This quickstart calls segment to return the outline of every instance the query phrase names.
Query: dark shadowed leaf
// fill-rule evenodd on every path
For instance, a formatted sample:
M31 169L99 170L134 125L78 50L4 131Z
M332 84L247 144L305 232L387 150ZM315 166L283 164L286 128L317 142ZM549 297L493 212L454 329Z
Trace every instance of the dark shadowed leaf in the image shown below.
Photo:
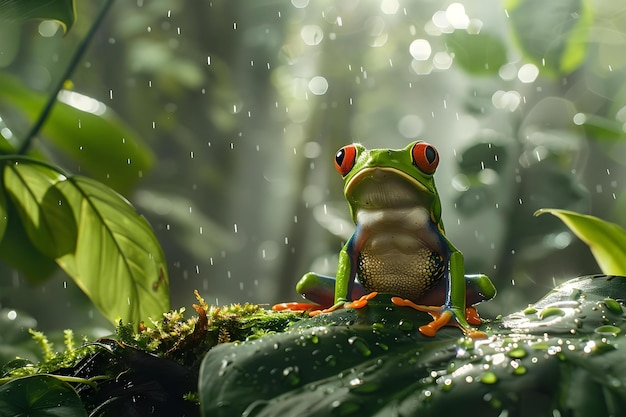
M13 380L0 387L0 416L15 417L75 417L88 416L79 397L69 384L49 375L38 375Z
M51 277L58 267L53 258L48 257L39 251L30 240L17 210L12 204L8 204L8 221L6 230L0 243L0 258L25 274L29 281L36 283L40 283Z
M511 151L510 147L503 144L480 142L472 145L462 153L459 163L459 170L466 175L475 175L486 169L491 169L499 173L506 167L507 160Z
M73 213L65 198L55 186L57 182L62 181L65 177L56 171L41 165L25 162L7 163L4 168L4 185L18 212L27 234L32 243L41 253L53 259L74 252L77 238L77 228Z

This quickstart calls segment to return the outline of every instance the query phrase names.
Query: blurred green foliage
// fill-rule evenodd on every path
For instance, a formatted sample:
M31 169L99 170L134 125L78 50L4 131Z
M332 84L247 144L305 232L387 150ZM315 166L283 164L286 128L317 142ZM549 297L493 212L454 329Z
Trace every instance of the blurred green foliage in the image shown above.
M349 227L348 209L341 195L341 181L332 171L332 155L342 145L358 140L369 147L400 147L419 137L438 147L443 160L436 175L448 237L464 252L469 272L485 272L495 281L500 295L484 310L491 315L525 305L562 279L600 270L587 250L556 218L531 216L539 208L554 207L588 213L626 226L624 184L626 93L622 81L625 74L623 6L617 2L563 1L547 6L540 1L481 2L319 1L195 2L190 4L168 0L116 2L73 76L71 90L116 113L115 123L135 145L105 149L118 156L134 153L129 166L126 158L115 158L107 170L103 151L88 146L102 129L87 132L78 108L66 117L75 123L70 142L56 142L51 124L33 149L72 173L87 173L125 193L154 226L168 259L174 305L184 305L193 289L200 289L212 303L285 301L295 297L294 284L305 270L334 273L336 254ZM47 22L31 21L0 26L0 69L35 96L46 96L97 15L98 3L76 2L77 22L65 36ZM0 94L0 146L14 145L31 124L34 102L15 107ZM57 315L82 304L85 321L93 316L87 306L56 280L31 301L62 299ZM2 290L1 305L23 308L24 278L16 275ZM32 313L43 323L55 314ZM82 161L76 157L94 151Z

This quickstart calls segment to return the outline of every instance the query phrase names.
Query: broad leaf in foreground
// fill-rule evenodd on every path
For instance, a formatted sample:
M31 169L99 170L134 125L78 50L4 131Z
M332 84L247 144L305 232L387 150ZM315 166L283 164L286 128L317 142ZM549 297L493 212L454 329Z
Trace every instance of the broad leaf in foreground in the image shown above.
M66 255L57 259L58 264L69 274L90 298L102 313L111 321L121 318L126 322L146 321L150 318L156 319L169 310L169 289L165 258L162 250L147 221L121 196L102 184L84 177L74 176L57 184L58 188L68 200L68 204L72 207L78 226L78 236L75 253Z
M490 338L475 340L465 339L457 328L444 328L433 338L422 336L416 328L432 320L429 315L404 307L393 306L388 295L380 294L362 309L345 309L299 321L286 332L264 336L256 340L218 345L208 352L201 366L199 380L199 392L203 417L213 417L242 415L260 417L295 415L303 417L350 416L389 416L422 417L456 415L487 416L541 416L554 415L584 417L607 415L626 415L626 350L621 342L626 326L623 300L626 294L626 277L610 276L588 276L571 280L556 288L533 306L481 326Z
M603 273L617 275L626 275L626 231L616 224L605 221L593 216L585 215L570 211L557 209L540 209L534 215L539 215L547 213L554 215L560 219L582 240L588 245Z

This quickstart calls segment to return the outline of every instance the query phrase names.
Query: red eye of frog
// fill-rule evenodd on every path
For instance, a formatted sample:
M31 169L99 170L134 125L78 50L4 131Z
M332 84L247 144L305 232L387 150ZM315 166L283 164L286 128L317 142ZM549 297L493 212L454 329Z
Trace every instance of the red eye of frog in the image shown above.
M437 151L435 147L425 142L418 142L413 146L412 151L412 160L413 164L417 167L424 173L429 175L434 173L438 165L439 161L439 156Z
M345 146L338 150L335 156L335 169L343 176L347 175L354 166L356 158L356 152L357 154L356 146L353 144Z

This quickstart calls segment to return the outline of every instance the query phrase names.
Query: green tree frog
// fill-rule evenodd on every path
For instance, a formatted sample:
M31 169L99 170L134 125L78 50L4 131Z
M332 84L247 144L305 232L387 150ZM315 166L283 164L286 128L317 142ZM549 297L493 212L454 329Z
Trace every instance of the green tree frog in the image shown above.
M321 306L327 312L343 307L362 308L377 292L392 293L392 303L430 313L434 321L420 327L420 333L433 337L442 326L450 324L459 326L468 336L481 337L481 333L473 329L470 324L479 324L480 320L471 306L495 296L495 288L486 275L464 275L463 255L446 237L441 216L441 204L433 176L440 160L436 147L419 140L402 149L367 149L359 144L351 144L340 149L335 156L335 167L344 180L344 194L350 208L352 218L356 226L354 233L341 250L335 279L314 273L305 274L296 286L297 291L307 299Z

